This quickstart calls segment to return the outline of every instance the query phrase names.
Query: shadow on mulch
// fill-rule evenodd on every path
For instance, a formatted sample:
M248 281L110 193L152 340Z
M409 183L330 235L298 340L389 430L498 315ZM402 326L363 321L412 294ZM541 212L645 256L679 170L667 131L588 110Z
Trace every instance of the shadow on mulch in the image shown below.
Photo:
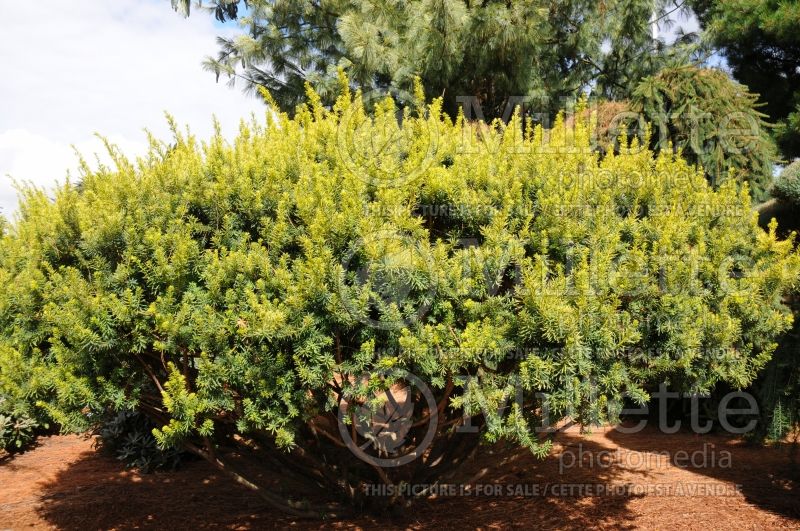
M175 473L159 472L147 475L123 469L120 463L95 452L84 452L74 464L43 485L43 502L36 511L48 523L60 529L125 529L158 527L171 529L218 528L250 529L295 527L305 529L339 528L392 529L445 528L505 528L509 527L575 529L610 527L617 529L632 529L626 522L630 496L577 498L569 496L516 495L508 490L533 485L572 483L608 483L616 481L620 470L612 466L598 469L576 468L565 475L559 473L559 451L542 460L535 459L526 451L495 446L487 449L462 472L461 477L450 480L454 485L489 467L490 472L470 484L474 485L470 495L421 500L391 516L362 515L351 518L326 521L299 521L276 513L248 491L216 473L209 465L201 461L189 462ZM265 469L259 483L276 487L287 484L278 473ZM584 452L601 452L605 447L580 438ZM561 439L562 449L576 444L579 439L564 435ZM305 493L312 502L324 501L324 492ZM499 493L486 488L488 484L499 485ZM482 494L475 494L478 483L483 486ZM641 480L646 481L647 471L641 473Z
M158 472L146 474L124 469L120 462L99 453L87 451L73 464L56 476L55 480L45 483L41 506L36 510L42 518L59 529L129 529L145 527L190 528L220 527L235 524L247 528L249 522L270 511L267 507L241 487L213 473L207 464L197 461L187 463L176 472Z
M673 458L681 451L698 456L695 467L690 461L683 461L687 471L740 486L742 494L749 503L768 511L791 518L800 519L800 465L797 454L797 447L790 444L783 444L766 447L746 442L739 438L720 433L699 436L681 432L677 436L658 433L650 429L634 434L623 434L612 430L606 436L621 448L642 453L667 453ZM730 451L730 461L724 461L720 459L723 451Z
M299 521L274 512L249 491L221 476L204 461L190 461L177 471L145 475L124 468L121 463L94 450L91 439L68 436L47 437L33 453L20 455L0 465L0 528L54 527L61 529L156 528L179 529L262 529L294 527L300 529L409 529L446 528L627 529L634 528L762 527L796 529L800 523L800 483L792 470L789 447L759 448L723 435L662 434L653 428L634 435L602 430L588 437L575 433L558 434L553 452L541 461L524 451L499 445L487 448L456 477L446 480L450 485L471 484L472 494L421 500L391 516L366 514L322 521ZM741 485L741 493L734 496L637 494L589 495L515 493L514 487L574 485L612 485L616 486L699 485L706 483L718 486ZM723 450L732 455L730 466L678 467L668 461L637 467L635 462L653 454L702 451L710 448L719 456ZM297 497L304 493L283 474L264 468L258 483ZM317 490L305 494L311 503L323 502L326 493ZM480 484L485 488L479 495L474 489ZM595 460L606 455L601 467Z
M722 521L753 525L764 519L789 528L800 519L800 485L791 466L789 447L759 448L724 435L662 434L650 428L634 435L611 431L588 436L570 433L558 434L553 452L543 460L534 459L527 451L497 445L487 448L456 477L446 481L453 485L468 483L472 488L468 495L450 496L421 500L391 516L363 514L348 518L320 521L297 520L274 512L250 492L217 473L203 461L187 462L179 471L144 474L126 469L117 461L91 450L76 448L70 465L48 481L39 481L37 488L41 497L34 510L45 523L60 529L123 529L146 528L191 529L225 528L232 529L294 528L305 529L356 528L371 529L476 528L489 529L522 528L551 529L631 529L639 525L667 525L669 518L681 512L704 515L698 520L681 520L681 525L713 525ZM742 496L724 499L711 496L664 497L640 494L590 495L563 493L533 494L525 488L566 485L603 485L632 486L691 483L698 484L708 480L717 484L741 484ZM677 467L670 463L637 467L626 461L629 452L638 459L655 453L675 456L678 451L714 453L718 460L723 451L730 452L730 465ZM300 498L304 494L282 474L264 467L257 482ZM326 501L324 491L305 492L305 497L315 503ZM591 460L606 456L601 466ZM768 517L763 510L778 516Z

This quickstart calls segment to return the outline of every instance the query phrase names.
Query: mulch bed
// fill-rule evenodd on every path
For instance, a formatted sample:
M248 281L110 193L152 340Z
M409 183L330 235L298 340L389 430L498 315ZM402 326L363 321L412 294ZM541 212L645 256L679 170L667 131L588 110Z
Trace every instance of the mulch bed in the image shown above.
M322 521L295 520L275 513L246 490L221 476L203 461L189 461L177 471L145 474L125 469L121 463L94 450L91 438L72 435L43 438L35 449L0 461L0 529L123 529L146 528L186 529L209 528L251 529L295 527L302 529L352 528L377 529L523 528L550 529L773 529L777 528L800 529L800 479L796 456L789 445L761 448L723 435L663 434L650 429L629 436L606 429L591 434L559 433L552 454L540 461L526 453L497 446L484 449L465 472L465 477L478 478L466 487L455 485L434 498L421 501L390 516L360 515L345 519ZM279 484L281 476L264 472L263 484Z

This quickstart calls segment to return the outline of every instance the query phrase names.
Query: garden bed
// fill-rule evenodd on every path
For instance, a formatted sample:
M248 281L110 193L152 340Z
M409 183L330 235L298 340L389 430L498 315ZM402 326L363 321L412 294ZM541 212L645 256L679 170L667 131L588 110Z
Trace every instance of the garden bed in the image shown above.
M0 461L0 529L47 528L71 529L194 528L225 528L240 529L293 526L299 528L444 528L459 527L492 529L512 527L563 528L651 528L696 529L719 528L800 528L800 483L791 445L760 448L726 436L683 434L665 435L650 429L632 436L604 430L590 435L562 433L549 457L540 461L523 452L497 448L485 449L469 467L466 477L476 478L467 491L418 502L411 510L383 518L361 515L326 521L303 521L276 514L250 493L217 473L204 461L189 461L176 472L141 474L94 450L91 438L70 435L43 438L33 451ZM266 473L260 479L265 486L280 481L280 476ZM586 493L588 488L606 491Z

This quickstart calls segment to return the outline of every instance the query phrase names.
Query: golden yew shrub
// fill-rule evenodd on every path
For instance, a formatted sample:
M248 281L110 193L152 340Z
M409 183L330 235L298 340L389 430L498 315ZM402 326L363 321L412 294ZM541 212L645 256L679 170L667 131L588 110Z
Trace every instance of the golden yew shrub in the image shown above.
M240 445L350 500L363 500L363 485L375 480L391 483L434 480L458 465L483 441L508 440L544 455L548 449L547 433L537 430L547 409L551 422L568 415L582 423L616 418L624 396L643 403L657 382L703 392L719 382L745 387L770 357L776 336L792 323L781 297L796 283L799 263L791 243L759 228L747 190L730 181L713 191L699 169L668 153L655 154L636 143L602 158L591 149L589 120L557 121L550 131L524 123L517 116L508 124L475 125L443 115L439 102L399 110L391 100L381 100L370 114L345 83L335 107L326 110L313 93L293 119L282 113L243 124L231 143L218 135L203 143L175 127L171 142L152 141L147 155L130 161L110 147L116 167L85 168L79 184L65 184L51 200L42 190L26 189L17 220L6 226L0 247L0 395L25 402L66 429L84 429L99 411L129 407L144 412L161 426L155 433L160 444L187 447L244 482L275 505L301 515L323 510L284 500L227 468L226 454ZM380 440L369 414L392 415L399 409L404 413L393 440ZM406 388L403 403L386 410L385 389Z

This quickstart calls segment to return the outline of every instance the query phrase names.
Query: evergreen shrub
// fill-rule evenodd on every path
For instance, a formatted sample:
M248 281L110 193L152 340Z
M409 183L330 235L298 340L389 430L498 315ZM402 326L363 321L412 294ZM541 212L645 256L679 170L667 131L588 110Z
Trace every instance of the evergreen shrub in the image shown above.
M61 186L52 199L42 190L26 189L17 220L6 227L0 249L0 394L22 396L64 430L84 430L94 419L87 411L136 409L155 422L159 445L193 450L274 505L300 516L326 511L260 487L249 474L229 467L231 454L267 461L351 502L365 502L365 483L432 482L457 468L482 442L504 440L544 456L549 435L536 427L568 416L582 424L616 419L624 397L644 404L656 382L703 392L719 382L745 387L770 358L777 337L793 320L782 299L797 281L799 262L791 243L759 228L747 187L728 181L713 190L702 173L671 152L656 155L636 141L602 158L591 149L589 121L558 118L550 131L514 120L480 127L444 115L439 101L398 109L391 100L381 101L370 115L344 82L335 106L325 109L313 91L292 119L283 113L243 124L230 144L218 133L205 143L174 126L171 142L152 141L145 157L128 161L111 145L114 167L84 168L80 183ZM369 412L404 425L390 442L370 427ZM376 458L417 457L393 467L353 455L351 442ZM405 389L397 408L386 408L386 391ZM433 422L433 437L415 457Z

